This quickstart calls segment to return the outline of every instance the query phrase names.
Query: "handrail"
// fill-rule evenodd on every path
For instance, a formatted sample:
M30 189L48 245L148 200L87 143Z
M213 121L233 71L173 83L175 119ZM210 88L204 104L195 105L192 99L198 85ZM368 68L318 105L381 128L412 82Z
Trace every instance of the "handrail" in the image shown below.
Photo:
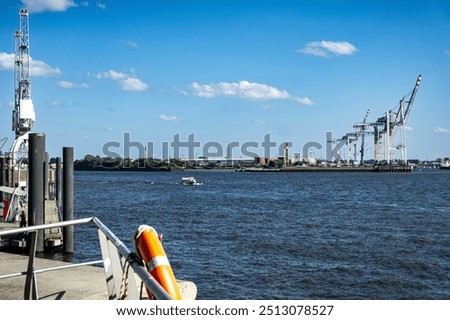
M19 228L15 228L3 231L0 231L0 236L17 234L36 231L54 228L68 226L81 224L85 224L90 222L95 218L91 217L89 218L84 218L68 221L52 223L41 225L32 226Z
M114 245L117 249L122 255L127 260L134 271L139 277L150 292L154 295L156 299L161 300L174 300L157 281L151 275L144 267L141 262L137 260L136 255L131 252L124 244L120 239L115 236L97 217L93 217L93 221L97 226L106 236Z
M142 263L132 251L105 225L96 217L91 217L87 218L77 219L74 220L20 228L16 228L2 231L0 231L0 236L13 235L15 234L26 233L36 234L36 231L54 228L91 223L94 223L97 227L115 247L120 254L142 281L146 287L156 299L163 300L171 300L173 299L157 281L153 277L147 270ZM26 274L29 279L33 278L36 273L57 270L61 268L51 268L38 270L34 270L34 264L35 248L31 243L30 248L29 263L28 272L15 273L10 275L0 275L0 279L14 276L18 276ZM86 262L78 264L74 264L72 267L89 264L97 264L105 261L98 261ZM27 289L29 293L32 288L25 288L25 298L27 298ZM29 283L29 286L37 285L34 278L34 283ZM37 294L32 296L37 298Z
M34 271L35 274L44 273L50 271L56 271L66 269L83 266L97 265L103 263L103 260L94 260L96 261L91 261L74 264L60 266L54 267L35 270ZM27 271L22 271L24 272L18 272L10 274L4 275L0 275L0 280L3 279L20 276L27 275Z

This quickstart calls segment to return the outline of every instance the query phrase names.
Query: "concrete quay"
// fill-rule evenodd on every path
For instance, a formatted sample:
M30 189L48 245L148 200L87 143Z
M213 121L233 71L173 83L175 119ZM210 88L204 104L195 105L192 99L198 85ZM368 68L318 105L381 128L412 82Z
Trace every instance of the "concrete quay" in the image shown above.
M59 270L41 273L36 274L38 296L40 300L104 300L108 298L104 271L103 268L92 266L81 266L79 267ZM26 276L22 276L0 279L0 300L24 300L24 288ZM0 252L0 276L15 273L26 272L28 264L28 256L23 255ZM35 270L71 265L71 263L40 258L35 257Z
M51 271L36 274L38 298L40 300L108 300L108 294L104 270L102 267L88 266L77 266L77 267ZM26 275L22 275L2 279L1 276L17 273L26 273L28 262L28 255L23 255L0 252L0 300L23 300ZM197 287L193 282L179 279L176 279L183 300L195 300L197 295ZM36 271L43 269L68 266L72 265L71 263L35 257L34 265ZM140 288L141 280L135 275L136 286ZM148 299L145 289L143 299Z

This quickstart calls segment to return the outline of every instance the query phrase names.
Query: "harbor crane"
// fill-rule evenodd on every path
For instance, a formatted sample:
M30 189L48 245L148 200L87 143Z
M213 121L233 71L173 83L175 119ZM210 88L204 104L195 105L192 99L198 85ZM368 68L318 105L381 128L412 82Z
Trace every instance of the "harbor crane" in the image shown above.
M29 15L27 9L23 8L19 10L19 28L14 34L14 105L12 113L12 130L15 135L12 145L6 158L7 160L8 180L5 186L2 186L2 193L9 193L9 205L6 214L7 221L11 221L9 217L17 217L18 213L22 211L27 200L27 192L22 188L26 188L28 179L26 170L22 175L23 165L28 156L28 146L29 134L33 128L35 123L35 110L31 96L30 53L29 26Z
M395 149L401 150L401 160L405 165L407 161L406 136L405 131L406 122L408 118L419 87L421 82L421 75L419 74L414 87L408 99L404 96L400 101L397 111L389 110L381 117L377 119L377 121L371 124L374 128L375 159L375 160L379 160L379 156L381 149L381 139L384 135L384 156L387 163L392 163L395 159L394 153ZM401 132L401 143L395 147L393 146L394 140L399 131Z
M344 141L346 146L346 155L347 163L351 162L350 161L351 154L352 148L352 144L357 141L358 137L358 133L356 132L349 132L351 133L347 133L338 141ZM354 145L355 149L355 153L354 155L356 161L356 144Z
M357 137L361 136L360 158L360 162L362 165L364 160L365 140L365 136L371 133L367 130L371 127L371 124L367 122L368 117L370 112L369 108L366 112L366 113L362 122L360 123L355 123L353 127L357 129Z
M341 138L340 141L345 141L347 146L347 162L350 158L351 150L350 144L354 144L355 162L357 157L357 141L361 136L360 157L360 164L363 164L366 146L365 141L365 136L374 134L374 159L377 164L382 160L380 156L384 155L384 161L391 165L395 160L394 150L401 150L401 161L404 166L407 162L407 153L405 129L407 120L411 111L414 101L422 79L421 74L419 74L416 81L415 85L408 98L405 96L401 99L397 110L388 110L384 115L380 117L374 122L368 121L370 109L367 110L362 122L355 123L352 127L356 129L356 132L348 133ZM394 147L394 141L399 131L401 136L401 141Z
M346 145L346 156L347 162L350 162L350 159L352 151L352 146L354 149L353 153L354 155L354 161L357 161L358 152L357 147L357 140L361 137L360 161L362 164L364 156L364 150L365 146L364 141L364 136L369 134L368 129L370 125L367 121L369 113L368 109L362 123L356 123L353 127L357 130L354 132L347 133L338 141L344 141Z
M1 156L1 151L3 147L6 143L8 140L8 139L9 138L5 137L1 139L0 140L0 144L1 142L0 149L0 154Z
M29 15L27 9L19 9L19 29L15 32L14 75L14 95L15 93L14 107L12 115L12 129L15 133L15 139L11 148L12 158L16 161L18 153L23 153L27 151L27 142L29 132L33 129L35 121L35 112L33 102L31 96L30 54L29 25Z

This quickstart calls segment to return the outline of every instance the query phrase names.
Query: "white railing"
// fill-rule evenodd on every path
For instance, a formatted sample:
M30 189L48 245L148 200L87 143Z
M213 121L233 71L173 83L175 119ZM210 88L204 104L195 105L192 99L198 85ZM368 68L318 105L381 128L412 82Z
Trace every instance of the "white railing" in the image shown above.
M24 300L38 300L37 274L52 271L89 265L102 265L105 273L106 287L109 299L128 299L132 300L142 298L142 287L140 291L135 280L136 274L144 285L155 299L166 300L171 300L171 297L149 273L135 253L128 249L122 241L112 232L96 217L75 220L13 229L0 231L0 237L24 233L29 233L29 254L28 267L26 271L13 273L4 275L0 275L0 280L8 278L26 275L26 279L24 287ZM36 239L38 231L47 229L79 225L82 224L93 224L97 227L100 246L102 254L102 260L91 261L37 270L34 269L34 262L36 254Z

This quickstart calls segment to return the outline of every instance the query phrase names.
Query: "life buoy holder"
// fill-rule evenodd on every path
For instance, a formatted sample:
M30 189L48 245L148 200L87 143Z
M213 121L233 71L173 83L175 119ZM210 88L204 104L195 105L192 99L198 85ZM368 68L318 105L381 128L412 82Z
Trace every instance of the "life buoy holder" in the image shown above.
M3 217L5 221L8 215L9 207L9 201L6 199L4 199L3 202L4 206L3 207Z
M134 237L134 240L137 252L139 256L144 262L148 271L173 299L180 300L182 299L180 291L173 272L161 242L161 238L153 228L147 225L141 225L138 229ZM147 290L149 298L152 297L151 293Z

